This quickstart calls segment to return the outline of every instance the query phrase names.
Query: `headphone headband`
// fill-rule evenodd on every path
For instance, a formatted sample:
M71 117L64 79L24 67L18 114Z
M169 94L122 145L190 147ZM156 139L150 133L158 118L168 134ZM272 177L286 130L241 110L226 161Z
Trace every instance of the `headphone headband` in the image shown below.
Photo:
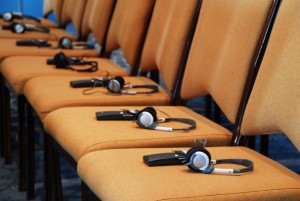
M4 30L10 30L15 33L21 34L27 31L33 31L45 33L50 33L50 30L48 28L40 26L36 26L31 24L18 23L14 22L9 25L3 25L2 28Z
M53 59L47 59L47 64L56 66L56 68L65 69L69 69L74 70L80 72L93 72L98 70L98 63L95 61L85 61L76 57L74 57L68 58L63 52L59 52L61 53L56 54ZM90 67L84 69L80 69L72 67L72 65L90 65Z
M223 164L234 164L238 165L245 166L245 168L235 169L227 169L215 168L213 172L222 173L224 172L224 170L228 173L244 173L253 171L254 167L253 162L249 160L245 159L221 159L217 160L212 160L212 165Z
M187 151L186 156L185 162L188 167L192 170L198 172L207 174L211 173L230 174L234 174L245 173L253 171L254 167L253 162L249 160L245 159L227 159L211 160L211 156L209 152L202 146L198 147L193 147L189 150ZM219 164L234 164L243 166L246 168L234 169L217 168L214 166Z
M125 94L133 95L140 94L150 94L155 93L159 91L159 89L157 85L138 85L126 86L125 88L125 81L123 77L119 76L107 80L107 88L110 92L114 93ZM123 90L126 89L131 89L134 88L136 89L139 88L152 89L149 91L142 91L144 92L137 91Z
M196 128L196 123L194 120L185 118L157 118L155 109L152 107L147 107L142 110L138 112L135 116L134 121L142 128L156 130L171 132L172 131L188 131ZM168 127L164 127L158 126L160 122L161 123L166 122L170 122L172 121L184 123L190 125L189 127L177 128Z
M10 22L14 20L15 19L21 19L25 18L36 21L36 22L40 23L41 21L41 20L35 17L27 15L23 15L22 13L18 12L7 12L3 13L0 17L1 19L2 17L4 21Z

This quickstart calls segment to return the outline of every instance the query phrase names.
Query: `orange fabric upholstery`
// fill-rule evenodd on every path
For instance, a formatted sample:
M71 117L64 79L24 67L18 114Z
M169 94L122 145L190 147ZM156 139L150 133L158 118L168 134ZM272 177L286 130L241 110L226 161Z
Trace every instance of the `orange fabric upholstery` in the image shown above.
M122 76L128 75L128 72L110 60L106 59L96 58L84 58L84 60L93 61L98 62L98 71L92 72L79 72L68 70L56 69L54 65L46 65L46 59L51 57L23 56L13 56L5 59L1 64L0 69L1 73L6 80L10 85L16 94L23 94L24 84L30 79L35 77L48 76L76 76L80 77L84 76L94 77L105 76L108 71L111 76L117 75ZM75 56L76 51L72 50L64 52L66 54ZM81 51L79 51L77 56L84 53ZM22 62L22 65L19 64Z
M299 44L300 40L299 36L300 30L300 16L298 10L300 7L300 2L296 1L283 1L273 28L272 34L255 84L245 112L241 132L245 135L251 135L261 133L284 132L300 151L300 139L299 134L300 126L299 122L300 118L300 82L299 78L300 72L300 59L297 53L300 49Z
M191 20L192 22L191 13L195 12L197 1L192 1L188 4L183 1L178 1L172 5L167 1L157 1L155 7L156 11L153 15L150 28L146 39L143 51L141 62L141 71L146 72L153 70L158 69L163 80L166 85L167 89L172 92L174 85L178 72L183 53L188 32L183 32L177 31L177 29L181 29L185 30L191 26ZM183 14L178 16L178 9ZM166 16L163 18L160 16Z
M109 105L166 105L170 104L171 99L170 95L161 88L159 93L148 95L144 95L130 96L126 95L113 97L113 100L109 101L112 97L109 95L101 93L89 96L84 95L81 93L82 89L80 89L80 93L78 93L73 89L69 87L70 78L49 78L44 77L42 78L34 78L28 81L24 89L24 94L35 110L42 119L49 112L62 107L73 106L98 105L98 106ZM176 1L168 2L171 6L167 7L163 4L157 4L158 8L165 8L166 12L162 13L160 9L154 11L154 16L159 14L162 18L154 18L150 26L155 26L157 23L160 24L160 20L166 18L168 19L174 15L169 11L180 10L184 7L190 8L186 10L195 11L195 0L185 1L184 5L180 0ZM149 79L144 77L130 77L124 77L126 83L127 81L131 85L152 84L156 84ZM135 1L135 3L131 2L130 4L130 8L136 8L141 7L148 12L152 5L152 1L148 1L148 9L146 9L145 2ZM181 43L176 43L177 47L174 44L173 48L176 47L182 50L186 39L178 36L177 40ZM182 23L176 27L186 35L190 27ZM194 17L193 12L189 12L189 17L182 18L177 15L178 20L180 18L189 24ZM150 32L148 36L152 34L158 35L163 38L162 42L165 42L169 40L174 41L174 38L167 38L160 35L158 32ZM42 95L39 91L45 91L51 84L51 93L50 91ZM171 64L175 64L171 61L175 59L177 62L176 66L179 66L180 59L177 58L170 58ZM125 1L118 1L118 5L129 7L129 5L124 4ZM164 25L171 27L173 21L169 22ZM35 82L42 82L43 85L36 86ZM37 96L43 96L43 99L36 100ZM54 84L51 79L60 80ZM152 54L156 54L154 47ZM62 96L58 96L57 93L62 93ZM60 87L63 85L68 86L65 88ZM157 38L154 37L149 37L153 40ZM128 11L133 11L127 7ZM174 33L176 36L181 34ZM131 44L126 44L130 47L131 47ZM101 90L106 91L106 89L98 89ZM168 64L165 68L169 67ZM177 9L173 9L174 6ZM53 95L53 98L49 97ZM67 103L65 100L67 98ZM125 57L127 59L126 54Z
M56 18L59 22L61 22L61 18L63 5L65 2L65 0L50 0L52 5L53 12Z
M74 89L70 87L70 81L78 79L78 76L74 77L70 76L66 77L53 76L35 77L26 82L23 92L29 102L38 115L42 119L50 112L63 107L82 106L101 106L124 105L166 105L171 101L169 96L161 87L158 93L149 94L127 95L109 94L107 89L103 87L96 88L92 91L97 91L99 92L89 95L85 95L81 92L85 89L81 88ZM125 82L131 85L156 85L153 81L144 77L125 77ZM82 77L79 79L90 79L92 76ZM145 89L140 89L140 91L145 91ZM131 91L138 91L134 89Z
M135 64L137 55L140 50L140 44L141 46L143 36L147 27L147 23L151 15L152 7L154 3L154 0L149 0L141 2L140 0L133 0L129 3L125 0L118 0L114 12L110 26L106 43L106 51L110 53L114 50L121 48L127 61L130 66L134 66Z
M300 194L300 176L284 167L278 163L263 156L250 149L243 147L207 147L213 159L244 158L253 161L254 165L254 172L236 176L231 175L211 174L203 174L192 172L185 165L173 166L149 167L143 163L143 156L155 153L171 152L179 149L175 147L173 148L149 149L127 149L105 150L88 153L79 160L77 170L80 177L100 199L108 201L113 200L135 201L142 200L169 200L188 201L193 200L197 201L204 200L212 201L219 200L242 201L244 200L255 201L267 201L271 200L278 201L284 200L293 201L299 200ZM241 168L235 165L217 165L221 168ZM183 148L184 151L189 148Z
M108 30L109 22L110 17L113 11L114 3L115 5L115 0L96 0L98 1L94 1L94 5L92 9L88 12L94 17L89 18L88 22L87 23L92 31L98 43L100 46L103 42L105 34ZM84 25L87 22L83 22L83 27Z
M272 1L225 1L221 3L219 0L212 0L208 1L204 1L202 6L196 34L197 36L194 41L189 60L187 64L185 75L182 85L181 95L183 99L188 99L210 94L230 121L234 122L236 116L244 85L255 49L270 8Z
M119 111L123 109L142 109L146 106L123 106L82 107L76 107L62 108L54 111L47 115L43 122L47 132L77 161L87 153L99 150L123 148L154 147L192 146L193 141L195 138L199 139L208 138L208 146L212 146L229 145L231 136L229 131L213 122L184 107L160 106L155 106L157 113L157 117L161 118L174 117L178 117L187 118L195 120L197 125L195 129L188 132L179 131L167 132L144 129L140 128L132 121L97 121L95 114L98 111ZM169 122L167 123L161 123L160 126L177 128L186 126L188 125L176 122ZM113 102L113 97L106 102ZM137 97L136 99L142 99ZM145 101L139 101L142 103Z
M61 24L64 26L72 22L73 25L78 34L81 30L81 25L87 0L76 0L76 3L74 3L74 0L64 0L64 2L61 15Z

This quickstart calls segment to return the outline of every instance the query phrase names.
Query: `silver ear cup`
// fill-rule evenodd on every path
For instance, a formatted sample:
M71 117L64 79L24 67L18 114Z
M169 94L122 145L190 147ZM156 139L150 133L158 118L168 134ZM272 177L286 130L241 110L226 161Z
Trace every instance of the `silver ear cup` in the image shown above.
M108 82L108 88L111 92L118 93L120 92L121 88L121 86L118 80L112 79Z
M72 47L72 40L70 38L66 37L65 37L61 39L61 45L60 43L61 47L62 47L66 49L71 49Z
M200 169L198 170L203 171L207 169L210 164L209 163L209 159L207 155L205 153L201 152L195 152L192 156L190 161L192 166L196 169Z
M8 21L6 22L12 21L13 16L12 13L8 12L9 13L4 13L3 16L4 21Z
M146 128L152 125L153 125L154 121L154 119L153 115L152 115L148 112L142 112L139 116L138 120L141 125Z
M14 27L15 34L16 33L23 33L25 30L25 26L24 26L21 24L16 24Z

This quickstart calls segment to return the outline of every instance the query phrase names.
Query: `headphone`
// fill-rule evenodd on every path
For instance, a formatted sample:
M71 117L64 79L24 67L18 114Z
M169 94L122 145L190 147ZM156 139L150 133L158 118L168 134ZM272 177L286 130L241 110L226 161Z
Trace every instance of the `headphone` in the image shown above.
M142 110L141 110L135 115L134 120L141 128L155 130L171 132L172 131L188 131L196 128L196 123L194 120L185 118L157 118L156 111L153 107L147 107ZM177 128L165 127L161 127L157 125L160 123L166 122L170 122L172 121L181 122L190 125L189 127Z
M108 91L112 93L125 94L135 95L136 94L150 94L158 92L159 90L157 85L140 85L126 86L125 88L125 81L123 77L118 76L107 80L107 83L104 85L107 87ZM142 91L144 92L133 91L123 90L125 89L129 89L131 88L141 88L152 89L149 91Z
M20 19L27 18L35 21L39 23L41 22L40 19L37 18L32 16L24 15L22 13L18 12L6 12L1 15L3 16L0 16L1 19L2 17L4 21L11 22L15 19Z
M53 59L47 59L47 64L50 65L54 65L57 67L55 68L64 69L69 69L74 70L80 72L93 72L98 70L98 63L95 61L85 61L81 59L76 57L72 57L68 58L63 52L59 52L61 53L56 54ZM90 67L85 69L77 69L72 67L71 65L90 65Z
M60 38L60 39L58 43L58 47L64 49L93 49L95 48L91 45L85 43L73 44L73 42L71 38L67 37L64 37Z
M49 29L45 27L37 26L31 24L17 23L14 22L9 25L3 25L2 28L4 30L10 30L14 33L21 34L26 32L27 31L33 31L45 33L50 33L50 31Z
M205 149L204 146L195 146L193 147L187 151L186 156L185 162L188 167L193 171L194 171L206 174L214 173L227 174L245 173L253 171L254 167L253 162L249 160L245 159L229 159L211 160L211 156L208 150ZM232 169L216 168L213 166L218 164L235 164L243 166L245 166L245 168L237 169Z

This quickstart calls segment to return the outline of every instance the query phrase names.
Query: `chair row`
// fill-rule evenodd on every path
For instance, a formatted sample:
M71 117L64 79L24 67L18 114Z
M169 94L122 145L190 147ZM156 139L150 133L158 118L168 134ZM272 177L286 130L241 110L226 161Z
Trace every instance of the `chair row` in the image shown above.
M98 61L99 70L92 73L73 72L68 69L57 69L45 63L49 57L23 56L12 56L3 60L0 70L3 77L1 94L7 93L5 82L19 95L20 106L28 101L29 105L28 112L32 108L45 128L44 143L46 179L46 199L61 200L60 191L58 153L66 154L78 168L78 173L83 180L101 200L146 200L169 199L178 200L227 199L240 200L246 196L254 200L260 199L265 200L275 199L274 193L282 199L296 200L300 192L299 188L300 182L298 175L244 147L228 147L240 144L240 135L250 135L281 131L286 133L298 148L300 139L296 134L299 115L295 109L287 110L284 105L297 105L299 99L297 75L297 57L291 53L298 49L293 45L297 39L295 35L300 27L288 20L295 19L298 2L285 1L279 10L278 19L274 20L281 1L203 1L197 0L179 1L135 1L117 0L109 26L105 49L122 48L126 60L133 66L139 66L138 75L114 72L116 65L107 59L89 57L87 61ZM206 139L208 148L213 158L245 158L253 161L255 169L252 173L236 177L220 175L202 175L184 171L185 165L148 168L141 160L143 155L181 149L186 150L193 145L194 139ZM143 129L129 121L96 121L95 112L100 111L142 110L148 106L154 106L157 117L193 119L197 128L185 131L177 121L165 123L168 128L174 128L173 133L160 131L162 122L158 122L147 129ZM211 95L228 118L237 127L233 132L203 117L184 106L173 106L177 103L207 94ZM88 96L82 88L71 88L70 81L91 79L109 82L121 81L117 76L123 76L124 83L119 83L122 89L111 93L108 86L91 88ZM26 133L24 119L20 118L20 136L26 136L29 147L33 148L34 136L31 124L28 124ZM164 85L157 84L143 75L152 72L157 69ZM286 41L278 41L286 24L292 25ZM204 186L199 192L197 182L215 179L209 186ZM262 59L274 21L275 25L266 54ZM144 93L148 86L157 86L158 92L153 93ZM3 104L3 120L7 115L7 104ZM260 65L263 60L256 83L252 83ZM286 99L275 95L280 92L292 98ZM294 64L284 65L287 60L294 60ZM27 114L27 123L32 122L32 116ZM29 175L34 175L33 168L28 167ZM117 38L115 43L108 44L112 37ZM275 174L279 178L276 182L271 180ZM225 182L230 184L230 188L224 188ZM276 121L271 121L269 117L276 117ZM1 103L7 103L7 99L3 99ZM288 120L282 124L281 118ZM249 95L254 84L253 94ZM284 106L277 109L278 103ZM282 86L291 86L288 90ZM259 183L253 184L253 178ZM53 189L55 197L51 198ZM24 116L22 106L20 112ZM27 162L32 165L33 160ZM3 134L9 130L7 127ZM293 7L295 12L290 12Z

